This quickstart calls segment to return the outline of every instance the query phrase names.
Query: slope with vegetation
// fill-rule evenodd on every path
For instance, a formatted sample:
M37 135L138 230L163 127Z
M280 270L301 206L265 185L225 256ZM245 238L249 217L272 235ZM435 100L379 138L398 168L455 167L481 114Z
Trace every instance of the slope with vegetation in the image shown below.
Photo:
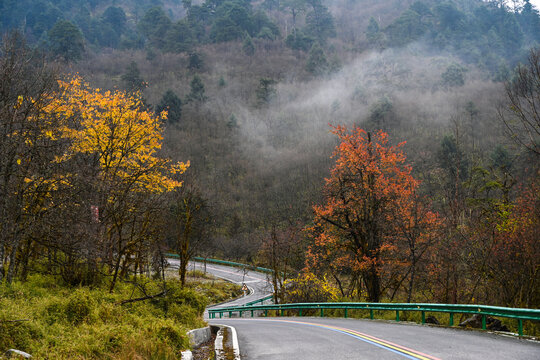
M166 282L142 278L123 283L111 294L106 283L98 284L91 287L74 287L58 281L54 276L33 274L24 282L16 281L11 284L3 284L0 288L0 329L3 335L0 341L0 350L19 349L31 354L35 358L74 359L102 359L106 358L123 359L179 359L181 351L190 348L189 339L186 334L188 330L206 326L201 316L206 306L241 294L240 286L221 281L192 276L187 286L182 287L178 279L168 277Z

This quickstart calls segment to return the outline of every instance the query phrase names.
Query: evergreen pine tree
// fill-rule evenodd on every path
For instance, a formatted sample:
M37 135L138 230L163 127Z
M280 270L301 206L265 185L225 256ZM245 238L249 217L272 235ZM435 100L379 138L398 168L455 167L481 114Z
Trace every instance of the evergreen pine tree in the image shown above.
M325 74L328 70L329 65L325 54L322 48L319 43L315 43L312 47L309 53L306 68L307 71L314 75L320 75Z

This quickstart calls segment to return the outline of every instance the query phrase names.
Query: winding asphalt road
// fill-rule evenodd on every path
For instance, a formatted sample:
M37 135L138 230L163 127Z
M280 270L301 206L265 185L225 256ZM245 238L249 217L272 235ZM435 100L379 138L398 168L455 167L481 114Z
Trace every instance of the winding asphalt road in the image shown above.
M249 290L247 295L228 302L211 306L206 309L211 309L228 306L242 305L252 301L266 297L274 292L272 285L268 282L267 275L262 273L246 269L206 263L206 271L215 276L237 284L246 284ZM188 270L199 270L204 271L205 267L204 263L198 262L190 262L188 266ZM171 258L168 258L169 265L174 268L179 266L179 260ZM205 318L208 319L207 312L205 312Z
M378 360L391 359L411 359L434 360L445 359L474 360L478 359L495 360L540 360L540 342L485 332L412 324L403 322L399 323L385 321L311 317L280 317L276 318L225 318L208 320L213 324L223 324L236 327L242 360L323 360L374 359ZM208 264L206 270L216 276L238 283L244 282L253 290L252 294L215 307L238 305L263 297L271 293L271 286L267 283L265 274L218 265ZM202 263L190 264L190 269L201 269Z

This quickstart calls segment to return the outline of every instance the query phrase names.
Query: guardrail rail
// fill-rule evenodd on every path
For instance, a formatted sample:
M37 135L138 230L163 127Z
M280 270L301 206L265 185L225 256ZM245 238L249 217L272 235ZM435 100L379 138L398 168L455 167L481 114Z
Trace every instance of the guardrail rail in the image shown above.
M374 310L396 311L396 321L400 321L400 311L417 311L421 312L422 325L426 322L425 312L432 312L449 313L449 326L454 326L454 314L480 314L482 317L482 329L486 331L486 324L487 316L492 316L510 318L516 319L518 323L518 334L523 337L523 320L540 321L540 309L513 308L479 305L442 304L420 303L294 303L287 304L257 305L253 304L241 306L227 307L209 310L209 318L215 318L219 314L220 319L225 313L232 317L233 313L238 312L240 317L245 312L250 311L253 318L255 311L264 311L265 316L268 316L268 311L276 311L278 315L283 316L285 310L297 311L299 316L302 316L303 310L310 310L315 309L320 311L320 316L324 317L324 311L330 309L340 309L344 311L344 317L348 318L348 310L370 310L370 319L374 319ZM255 303L262 302L258 299Z

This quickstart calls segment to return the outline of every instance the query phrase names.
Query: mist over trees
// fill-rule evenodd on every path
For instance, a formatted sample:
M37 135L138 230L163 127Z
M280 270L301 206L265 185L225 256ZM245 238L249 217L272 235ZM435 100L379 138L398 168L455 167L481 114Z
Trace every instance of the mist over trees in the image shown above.
M274 282L321 286L324 277L340 291L320 295L348 299L491 304L538 307L540 303L538 263L540 251L536 235L539 230L538 93L540 14L528 1L511 2L468 0L451 1L299 0L252 2L239 0L171 1L39 1L3 1L0 16L2 30L21 29L32 50L42 50L46 55L32 62L41 75L52 61L60 72L79 73L91 87L111 90L124 89L137 98L139 109L153 118L167 110L168 118L159 121L164 133L160 157L191 163L181 178L189 188L166 196L124 193L117 216L139 232L136 238L125 238L111 214L111 229L119 230L109 239L119 252L107 253L105 264L121 277L156 262L149 259L166 248L185 251L185 260L196 253L251 262L278 269L283 276ZM356 214L363 201L355 168L339 176L330 170L342 166L332 154L348 135L345 130L336 137L329 124L348 128L362 144L370 136L403 153L410 190L406 195L396 183L395 193L371 192L385 204L371 223L375 241L366 246L354 241L363 223L343 229L344 213ZM1 241L2 272L6 273L13 264L12 276L23 276L24 262L34 253L44 231L23 226L17 234L17 217L6 222L18 236ZM12 80L21 86L2 93L2 108L12 115L20 95L54 92L57 75L35 77L37 82L27 82L33 73ZM46 238L72 240L74 258L85 259L84 247L77 242L93 225L88 223L73 234L48 234ZM15 170L19 144L5 138L5 166ZM56 172L63 163L51 162L52 150L32 172ZM34 224L37 215L28 216L22 198L8 197L22 219ZM355 206L338 211L331 199L341 193L351 197ZM159 233L159 226L174 217L176 234ZM330 243L341 249L325 258L318 257ZM57 227L59 215L51 216L47 229ZM205 245L188 250L181 247L190 241ZM93 183L84 183L86 193L92 194ZM95 175L98 168L77 170ZM58 141L58 155L68 145ZM15 189L6 189L6 194L24 194ZM189 227L190 214L200 214ZM162 219L149 227L149 217ZM15 216L17 212L5 211L2 216ZM24 186L10 179L10 186Z

